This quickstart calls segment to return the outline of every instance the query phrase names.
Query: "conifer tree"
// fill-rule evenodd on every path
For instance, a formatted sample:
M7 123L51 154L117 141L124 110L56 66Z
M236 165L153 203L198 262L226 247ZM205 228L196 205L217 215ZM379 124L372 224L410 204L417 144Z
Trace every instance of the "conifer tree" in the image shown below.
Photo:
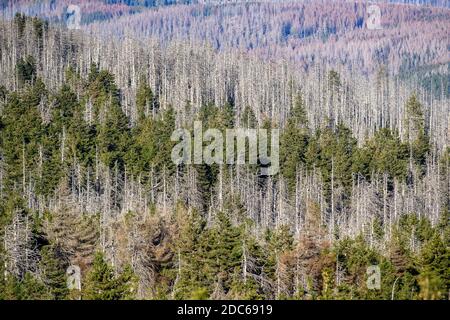
M14 18L14 21L16 25L16 27L18 31L19 38L22 38L26 25L27 18L26 15L22 14L19 12L17 12Z
M243 127L253 129L257 127L257 120L255 115L254 112L251 107L247 106L244 109L243 113L241 115L241 126L243 126Z
M136 104L138 115L138 121L140 122L152 112L155 107L154 95L150 87L149 87L145 78L141 78L137 91L136 96Z
M126 268L122 274L116 277L113 270L104 259L102 253L96 253L91 270L87 276L85 286L82 294L82 298L88 300L122 300L132 298L133 290L133 275L130 268Z
M392 177L403 179L407 176L407 166L409 155L408 146L401 142L398 136L387 128L383 128L376 132L374 137L370 140L368 142L363 149L359 151L357 156L358 162L355 163L354 168L361 173L365 172L369 174L373 172L378 173L388 173Z
M40 267L43 281L48 288L49 291L52 296L52 299L59 300L65 299L68 294L67 282L65 268L65 264L62 260L62 255L57 247L53 246L46 246L41 249L41 256Z
M420 274L419 278L420 288L420 298L428 300L429 299L447 299L448 291L450 287L450 252L443 242L439 234L435 234L425 245L422 249L419 259L420 267Z
M52 298L52 297L44 283L30 273L26 273L23 279L17 284L18 288L17 297L18 300L48 300Z
M27 83L32 83L34 80L36 76L36 65L35 60L32 56L28 56L24 59L25 58L20 58L17 63L16 67L19 86L23 86Z
M280 152L281 172L288 182L289 191L294 192L297 180L297 174L300 167L305 164L305 155L309 141L309 137L306 130L307 120L303 101L300 95L295 98L294 104L287 122L286 126L283 131L280 140L281 147L280 148Z
M174 285L172 297L177 298L190 298L198 290L202 288L203 275L201 273L201 268L202 262L199 258L198 251L201 239L201 235L205 226L205 222L196 210L188 210L180 206L177 209L176 216L178 228L178 236L175 241L174 246L176 267L173 271Z
M3 142L3 155L5 159L7 171L6 183L8 190L13 191L19 187L24 188L23 182L26 182L28 172L23 171L32 168L36 168L35 164L39 162L39 145L41 140L42 130L41 118L38 111L37 106L40 101L41 94L45 94L45 88L42 87L42 82L37 81L36 85L27 89L23 94L12 93L9 98L2 115L4 129L2 130Z
M216 216L216 220L213 228L208 230L202 234L202 243L200 243L200 256L203 262L202 271L204 273L206 284L211 288L215 288L219 287L224 293L228 292L233 278L233 274L237 273L241 262L242 252L242 248L240 238L241 231L232 225L230 220L224 212L219 212Z
M264 291L263 293L264 281L262 271L266 262L265 260L266 254L263 252L264 248L251 233L251 228L253 224L250 220L243 221L241 237L241 243L242 251L240 271L235 273L231 285L230 290L227 296L233 299L247 299L258 300L264 298Z
M411 153L413 158L417 164L423 168L425 165L427 153L429 152L430 148L429 138L425 126L425 118L423 112L423 108L417 98L415 94L410 97L406 103L407 117L408 122L407 125L407 130L408 136L410 143Z

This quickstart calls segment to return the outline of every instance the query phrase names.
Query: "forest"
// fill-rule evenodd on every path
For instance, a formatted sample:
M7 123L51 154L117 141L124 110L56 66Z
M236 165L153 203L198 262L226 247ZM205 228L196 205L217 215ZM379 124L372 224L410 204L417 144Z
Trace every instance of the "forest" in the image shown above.
M0 21L0 300L75 299L89 300L146 299L287 299L317 300L342 299L449 299L450 287L450 146L450 104L446 85L424 86L421 79L410 77L406 80L379 64L366 76L357 71L339 69L324 63L302 69L291 59L266 60L252 53L220 49L200 42L171 39L165 44L154 38L104 38L82 30L72 30L17 13L13 18ZM280 173L271 177L258 175L261 165L211 164L175 165L171 159L172 133L177 128L191 129L195 121L202 121L204 128L280 128ZM379 289L367 286L369 266L378 266L381 273ZM78 266L81 276L79 288L67 287L68 268ZM448 76L448 60L442 63L440 82Z
M448 80L448 30L450 26L450 16L448 8L438 1L420 1L421 5L407 5L392 3L401 1L379 1L381 30L377 33L366 28L369 4L364 1L327 0L277 1L233 1L225 5L218 1L155 1L82 1L48 0L44 1L28 0L10 2L1 12L5 18L12 19L17 12L23 12L30 16L39 16L56 25L64 25L68 3L80 7L80 29L96 37L100 36L143 41L150 39L157 40L163 47L177 41L187 41L201 45L205 43L222 52L232 51L250 54L266 61L285 59L297 68L306 71L325 65L349 76L376 76L382 66L385 72L404 81L414 81L433 94L450 96L450 84Z

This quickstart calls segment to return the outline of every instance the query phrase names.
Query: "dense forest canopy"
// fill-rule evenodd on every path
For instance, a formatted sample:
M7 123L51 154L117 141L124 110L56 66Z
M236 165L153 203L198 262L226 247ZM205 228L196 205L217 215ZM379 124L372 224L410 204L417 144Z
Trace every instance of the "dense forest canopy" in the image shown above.
M223 50L192 40L169 39L164 45L159 38L108 38L81 30L70 30L41 19L20 14L0 21L0 264L0 299L448 299L450 286L449 225L450 152L449 142L450 103L442 80L449 75L444 63L440 68L439 86L423 86L423 78L393 74L381 64L370 75L324 63L301 69L292 59L273 58L270 62L250 52ZM280 173L271 177L257 174L263 165L209 164L176 165L171 158L173 131L180 128L191 130L195 120L222 132L232 128L280 128ZM374 290L367 286L367 267L376 265L381 271L381 286ZM82 280L74 287L67 286L69 267L80 270ZM439 29L431 38L440 40ZM413 66L404 69L417 75Z

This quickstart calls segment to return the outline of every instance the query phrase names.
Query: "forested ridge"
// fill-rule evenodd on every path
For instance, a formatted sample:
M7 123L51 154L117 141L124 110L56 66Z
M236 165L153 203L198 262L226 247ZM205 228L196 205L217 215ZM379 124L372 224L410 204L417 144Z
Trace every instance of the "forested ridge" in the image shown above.
M339 0L310 0L288 1L284 0L246 1L166 1L46 0L42 1L30 0L18 1L8 1L0 14L11 19L16 12L24 12L28 15L42 17L53 23L64 24L68 5L76 5L81 13L79 27L95 36L106 35L121 38L133 37L141 40L151 37L158 39L161 44L167 44L174 40L183 41L206 42L214 48L226 51L231 49L250 53L267 60L282 58L294 62L298 69L309 69L325 64L336 69L350 70L365 75L376 74L381 64L391 74L400 74L408 78L414 76L421 78L425 86L439 92L444 88L444 92L448 97L450 90L446 73L448 69L448 34L450 15L448 8L438 1L416 1L412 4L399 4L394 2L407 3L412 1L376 1L380 14L381 30L375 31L366 28L370 15L368 11L372 2Z
M380 24L382 29L378 32L365 28L369 18L367 11L371 3L363 1L321 1L281 1L280 3L271 1L239 3L225 6L193 5L183 5L164 7L152 10L146 10L131 17L125 16L106 21L95 21L85 26L85 30L94 34L103 34L120 37L129 36L158 38L163 44L175 40L186 40L206 42L215 48L226 50L231 48L252 53L267 60L283 58L295 62L298 68L308 69L325 63L335 68L357 71L363 74L371 74L377 71L381 63L389 73L395 74L405 69L422 66L433 66L439 73L439 66L448 64L447 47L447 37L449 25L449 10L444 8L380 3Z
M14 19L0 21L0 258L0 299L448 299L450 287L449 224L450 152L448 144L450 114L448 96L427 91L416 81L403 81L381 68L372 79L317 66L313 70L299 71L286 61L265 62L251 55L233 52L219 52L206 45L182 42L161 46L157 40L105 39L48 25L45 21L17 14ZM280 174L273 176L259 176L258 165L175 165L171 159L171 133L177 128L192 128L194 120L202 121L204 128L237 128L280 128ZM71 264L81 267L81 291L66 288L67 269ZM366 284L368 266L379 265L381 272L381 289L371 291Z

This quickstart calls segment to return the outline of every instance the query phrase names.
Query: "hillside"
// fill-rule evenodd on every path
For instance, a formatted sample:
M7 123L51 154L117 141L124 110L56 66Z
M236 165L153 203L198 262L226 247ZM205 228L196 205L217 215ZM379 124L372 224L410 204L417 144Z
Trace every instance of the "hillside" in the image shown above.
M184 5L185 1L170 1L162 3L153 1L88 1L70 2L81 6L81 27L95 35L126 37L131 36L141 39L148 37L155 38L165 44L173 40L186 40L196 43L205 42L220 50L237 49L255 54L266 59L286 59L293 62L300 68L306 69L325 64L335 69L354 70L364 74L374 74L385 66L390 74L406 74L408 70L426 67L431 71L421 76L421 80L436 74L440 77L447 72L449 60L448 53L448 31L450 27L450 12L448 8L386 3L380 0L381 30L371 30L366 27L369 16L367 3L361 2L337 1L316 1L240 2L224 5L216 5L212 2ZM60 1L20 1L7 11L11 16L17 11L32 15L42 16L50 20L63 22L65 10L69 2ZM448 84L440 89L449 92Z
M299 299L303 300L354 299L447 299L450 286L449 257L450 215L450 102L445 90L448 64L444 54L448 9L421 7L388 12L392 26L373 37L389 48L385 62L370 58L369 31L357 26L363 7L352 5L335 14L333 3L312 5L272 3L212 7L175 5L134 14L132 19L116 18L109 22L94 22L76 31L54 22L20 14L0 20L0 274L0 299L50 299L116 300L121 299ZM244 153L239 154L239 138L225 134L234 129L258 133L257 147L248 135L243 140ZM306 57L320 55L321 63L300 64L299 55L284 54L292 44ZM178 142L174 136L193 142L194 147L175 159ZM381 272L379 287L373 288L368 284L368 271L372 266ZM279 29L286 20L293 21L285 40L279 38ZM331 21L328 38L319 39L324 21ZM69 270L79 270L80 278L68 287ZM123 35L101 33L125 25L129 28ZM333 59L353 47L347 60L334 63ZM223 33L215 29L221 15L227 17ZM264 27L262 16L267 16L267 37L256 37ZM436 76L428 88L419 73ZM311 34L300 37L299 30L311 25ZM221 46L201 42L215 36ZM403 52L402 40L415 45ZM414 52L412 60L404 58L406 52ZM231 154L223 144L233 142ZM308 18L296 25L301 14ZM350 40L359 38L360 48ZM203 158L196 160L198 147ZM245 47L249 40L255 47ZM339 41L346 45L339 51Z

